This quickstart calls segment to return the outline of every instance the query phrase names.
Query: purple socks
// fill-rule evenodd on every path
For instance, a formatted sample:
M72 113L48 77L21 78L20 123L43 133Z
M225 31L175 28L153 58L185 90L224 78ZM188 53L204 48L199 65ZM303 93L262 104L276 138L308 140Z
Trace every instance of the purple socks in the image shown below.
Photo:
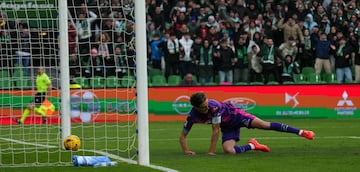
M278 131L291 133L298 134L299 134L300 130L296 128L292 127L288 125L276 122L271 122L270 125L270 130L274 130Z
M236 153L237 154L243 153L247 151L252 150L250 145L248 144L241 146L234 146Z

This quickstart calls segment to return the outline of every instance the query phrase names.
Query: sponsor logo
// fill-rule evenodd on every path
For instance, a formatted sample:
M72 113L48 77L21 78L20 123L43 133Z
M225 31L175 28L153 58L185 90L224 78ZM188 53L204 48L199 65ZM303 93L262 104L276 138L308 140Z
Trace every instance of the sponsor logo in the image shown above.
M277 110L276 113L277 116L288 116L297 115L295 116L309 115L310 113L310 111L308 110L299 110L295 108L300 104L298 100L297 99L298 94L299 96L299 92L298 92L293 95L288 94L290 93L285 92L284 102L287 106L287 104L292 104L292 110Z
M93 114L95 114L99 113L101 109L101 105L99 100L98 98L93 92L89 91L78 91L74 93L73 93L70 98L71 106L71 118L80 118L82 122L89 122L92 120L91 118Z
M182 115L187 115L191 110L192 106L189 102L190 98L191 97L184 95L177 97L173 103L172 106L175 111L179 114Z
M245 111L253 109L256 107L256 103L255 100L249 99L250 98L241 97L238 97L234 98L230 98L223 101L224 102L229 102L235 106L236 107L241 109Z
M337 111L337 115L354 115L354 111L357 109L353 102L349 99L348 100L348 95L347 91L344 91L342 95L342 99L338 100L336 107L335 106L334 110Z
M292 107L294 108L299 105L299 103L296 98L296 97L299 93L298 91L295 95L291 95L286 92L285 95L285 104L288 104L291 100L293 102L293 106Z

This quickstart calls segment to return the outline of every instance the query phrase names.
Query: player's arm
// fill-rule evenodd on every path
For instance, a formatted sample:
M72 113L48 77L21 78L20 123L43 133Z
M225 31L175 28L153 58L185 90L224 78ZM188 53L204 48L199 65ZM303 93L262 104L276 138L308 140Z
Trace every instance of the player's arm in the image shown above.
M210 155L215 155L215 150L218 139L219 138L220 124L212 124L212 133L210 147L208 153Z
M183 131L182 130L180 137L180 139L179 139L181 147L184 153L184 154L189 155L195 155L196 153L192 151L190 151L187 145L186 137L188 133L187 133Z
M212 119L212 133L210 147L208 153L210 155L215 155L215 150L216 146L219 136L220 129L221 117L220 113L215 113L218 115L215 115Z
M183 150L184 154L189 155L195 155L196 153L192 151L190 151L187 144L186 137L190 130L193 124L191 121L190 123L187 119L187 121L184 125L183 129L180 135L179 140L182 150Z
M47 89L48 93L52 90L52 84L50 79L47 75L46 81L47 85Z

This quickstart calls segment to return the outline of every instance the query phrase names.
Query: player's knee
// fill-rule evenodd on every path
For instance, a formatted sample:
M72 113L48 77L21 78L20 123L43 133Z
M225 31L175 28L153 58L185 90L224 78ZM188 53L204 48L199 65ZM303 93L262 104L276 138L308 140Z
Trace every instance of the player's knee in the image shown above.
M223 149L224 153L229 154L235 154L236 153L234 147L226 146L224 146Z

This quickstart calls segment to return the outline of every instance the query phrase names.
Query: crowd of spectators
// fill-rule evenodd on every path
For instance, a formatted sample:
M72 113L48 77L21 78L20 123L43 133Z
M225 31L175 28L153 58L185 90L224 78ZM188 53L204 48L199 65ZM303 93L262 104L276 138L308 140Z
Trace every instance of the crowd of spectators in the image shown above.
M353 0L146 0L146 23L148 50L148 67L162 70L166 78L172 75L180 75L183 79L188 74L194 75L198 80L199 84L204 85L209 82L214 82L217 77L217 82L235 84L241 82L254 82L258 81L266 83L273 80L282 83L286 81L293 81L293 75L301 73L303 68L312 67L317 75L324 73L334 73L339 82L360 81L360 2ZM134 2L130 0L68 0L70 18L68 23L69 27L70 72L73 77L80 76L121 76L133 71L126 68L135 66L134 23ZM7 29L19 23L0 23L1 29L1 59L9 53L16 54L19 63L22 59L25 66L29 54L20 52L28 50L25 46L15 52L7 52L7 42L10 38ZM28 28L23 26L16 35L17 43L25 44L30 39L25 36ZM6 16L1 16L5 22Z
M188 73L198 76L201 85L207 82L213 82L215 77L219 78L220 83L254 82L259 81L267 83L272 79L280 83L287 81L293 81L292 75L301 73L304 67L314 67L315 74L319 76L323 73L335 73L338 82L360 82L360 7L360 3L354 0L268 0L264 1L256 0L180 0L176 1L158 0L153 0L148 3L147 12L149 55L152 67L162 69L166 76L175 74L184 76Z

